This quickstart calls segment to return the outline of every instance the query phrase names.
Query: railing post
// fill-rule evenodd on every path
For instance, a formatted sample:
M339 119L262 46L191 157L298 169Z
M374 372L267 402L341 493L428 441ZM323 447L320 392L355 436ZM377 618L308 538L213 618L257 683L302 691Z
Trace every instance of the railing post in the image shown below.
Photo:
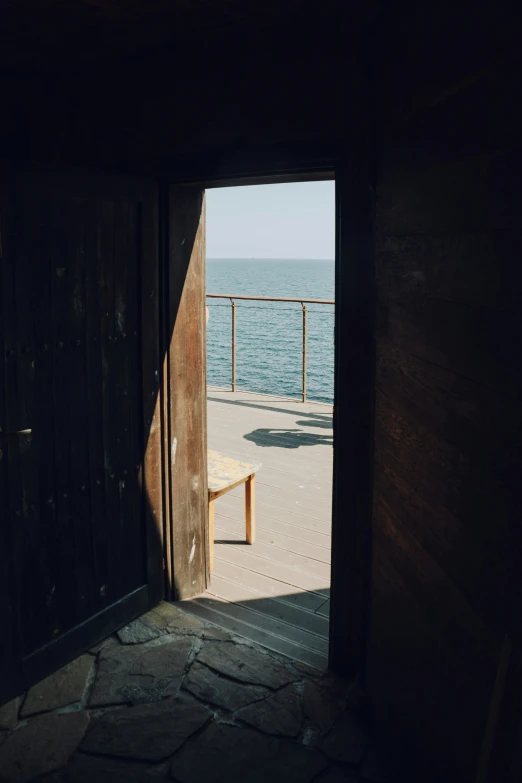
M232 381L231 388L234 393L236 390L236 304L235 299L243 300L256 301L287 302L300 303L302 307L302 402L306 402L307 396L307 390L306 386L307 382L307 350L306 346L307 332L307 309L306 304L335 305L335 300L303 298L277 297L206 293L207 298L227 299L231 302L232 310Z
M232 392L236 392L236 306L235 301L231 298L232 312Z
M301 302L302 306L302 336L303 340L302 349L302 402L306 402L306 338L307 316L307 309L305 304Z

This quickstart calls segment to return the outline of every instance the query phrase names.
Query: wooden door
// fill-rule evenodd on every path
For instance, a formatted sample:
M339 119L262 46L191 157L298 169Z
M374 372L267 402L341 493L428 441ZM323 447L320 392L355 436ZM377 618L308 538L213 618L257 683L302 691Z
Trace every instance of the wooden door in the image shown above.
M8 295L5 284L5 277L2 273L6 264L8 248L6 239L9 222L10 192L10 177L6 166L1 166L0 171L0 344L2 351L0 362L0 629L0 704L17 695L22 689L22 685L16 612L12 556L12 537L8 501L9 477L7 468L8 460L8 449L6 419L6 385L4 381L4 355L7 359L5 347L7 330L6 307Z
M151 606L163 595L159 411L157 188L149 183L82 176L13 175L4 229L2 334L5 360L0 411L4 433L0 474L6 566L12 570L17 626L16 642L18 661L0 671L5 693L28 686ZM18 667L19 681L9 689L10 673Z
M171 595L175 600L189 598L205 591L209 574L206 404L205 243L205 193L200 188L171 186L165 195L167 248L163 287L165 293L163 326L164 354L163 390L165 431L165 474L167 481L167 516L166 558L170 574Z

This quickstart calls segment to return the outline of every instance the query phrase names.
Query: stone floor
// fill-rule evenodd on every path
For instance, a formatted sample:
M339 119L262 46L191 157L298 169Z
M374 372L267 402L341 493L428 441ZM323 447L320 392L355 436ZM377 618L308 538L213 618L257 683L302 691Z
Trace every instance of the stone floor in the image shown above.
M344 682L256 646L167 603L162 604L29 690L25 695L0 708L0 781L12 783L35 781L54 783L151 783L164 780L192 783L246 782L325 783L382 782L386 779L359 708L355 690Z

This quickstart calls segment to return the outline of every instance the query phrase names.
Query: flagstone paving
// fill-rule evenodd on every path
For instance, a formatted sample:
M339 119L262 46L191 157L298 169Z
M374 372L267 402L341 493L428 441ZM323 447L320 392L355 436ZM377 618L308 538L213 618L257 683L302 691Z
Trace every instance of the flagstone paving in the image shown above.
M163 781L182 783L278 783L386 783L375 743L369 741L368 730L350 685L332 676L291 661L208 623L176 606L163 602L159 606L30 689L27 693L0 708L0 783L153 783Z

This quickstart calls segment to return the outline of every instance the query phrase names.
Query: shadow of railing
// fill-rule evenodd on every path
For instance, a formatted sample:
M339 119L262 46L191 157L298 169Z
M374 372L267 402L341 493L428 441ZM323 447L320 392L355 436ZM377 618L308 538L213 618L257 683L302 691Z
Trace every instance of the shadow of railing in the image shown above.
M241 598L234 601L228 601L220 596L217 588L214 595L212 585L208 593L181 604L181 608L196 615L203 620L256 643L272 651L324 671L328 668L329 603L330 599L330 590L310 594L318 598L317 604L321 614L300 607L298 603L303 594L290 591L276 596L265 596L261 595L257 598Z
M330 420L333 427L333 416L328 414L320 414L315 412L310 412L291 410L284 408L276 407L275 403L272 403L268 397L266 403L259 403L236 399L229 399L208 395L206 400L214 402L220 402L226 404L258 409L263 410L269 410L280 413L287 413L301 417L305 417L313 419L319 419ZM319 405L329 405L326 403L316 403Z

